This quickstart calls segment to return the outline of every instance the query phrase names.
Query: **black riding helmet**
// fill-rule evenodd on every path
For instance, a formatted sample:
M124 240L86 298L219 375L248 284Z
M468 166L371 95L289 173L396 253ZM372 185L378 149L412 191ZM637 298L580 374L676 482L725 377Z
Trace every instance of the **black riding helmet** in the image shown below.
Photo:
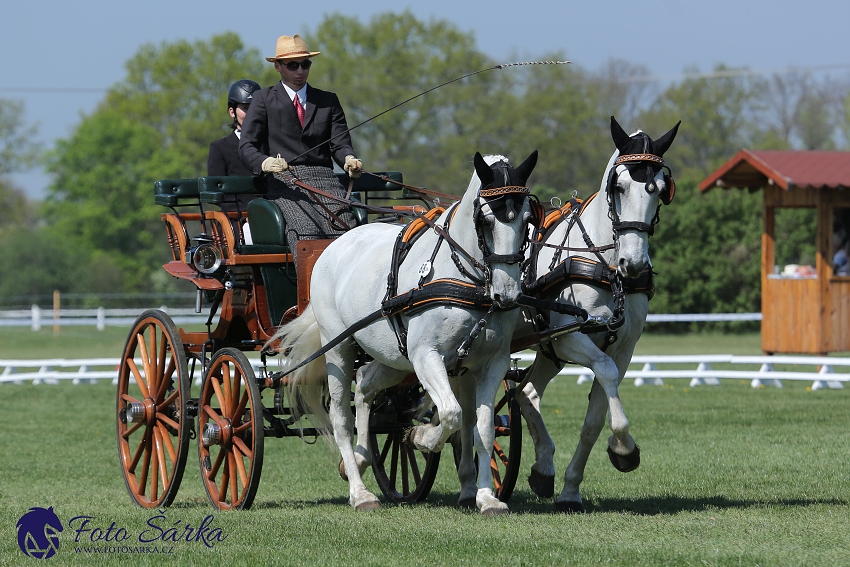
M228 93L228 108L233 108L240 104L250 104L253 92L261 89L260 85L252 80L244 79L237 81L230 86Z

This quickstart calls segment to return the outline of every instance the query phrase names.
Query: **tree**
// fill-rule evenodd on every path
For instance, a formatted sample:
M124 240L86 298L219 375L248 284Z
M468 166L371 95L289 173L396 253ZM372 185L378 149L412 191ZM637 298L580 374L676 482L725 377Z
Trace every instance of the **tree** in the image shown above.
M728 74L729 69L720 65L714 70L717 76L709 77L689 78L666 89L647 112L640 116L640 127L652 135L656 132L663 133L680 119L682 124L674 144L669 153L669 161L676 164L679 176L699 180L712 171L743 147L752 147L760 138L762 132L755 118L757 112L756 85L752 79Z
M760 311L760 258L762 219L761 193L741 190L727 190L715 189L700 195L695 182L679 180L673 205L661 209L661 220L650 242L658 292L650 304L651 313L703 313Z
M24 129L21 119L24 113L24 106L22 102L5 99L0 99L0 176L24 169L35 164L40 154L40 145L32 140L33 135L37 130L37 125Z

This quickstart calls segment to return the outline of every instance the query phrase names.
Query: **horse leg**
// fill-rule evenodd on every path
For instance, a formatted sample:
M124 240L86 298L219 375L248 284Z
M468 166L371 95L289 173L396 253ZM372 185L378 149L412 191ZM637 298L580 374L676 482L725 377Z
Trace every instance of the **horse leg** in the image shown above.
M540 409L540 405L545 389L555 375L559 372L560 368L552 360L538 352L534 362L526 371L521 382L517 385L516 394L522 415L525 420L534 445L536 461L532 466L528 482L534 493L541 497L546 498L552 497L554 493L554 479L556 471L554 461L555 445L545 425Z
M474 456L474 431L475 425L473 417L475 413L475 383L470 376L465 376L457 380L458 397L462 410L462 418L461 429L454 436L455 444L459 443L459 448L455 446L455 452L460 455L457 464L457 470L461 488L458 505L463 508L476 508L476 498L478 487L476 481L476 474Z
M441 451L446 441L451 434L460 429L462 414L461 408L452 391L442 357L436 350L429 348L419 348L411 351L410 359L420 382L429 395L436 406L440 421L436 424L418 425L411 430L408 436L408 442L418 450L425 452L437 452Z
M356 510L367 511L380 508L380 504L376 496L367 490L362 480L352 445L353 437L353 416L351 410L351 389L354 354L352 345L343 343L326 354L330 400L329 416L333 427L334 437L342 457L342 466L347 474L349 483L349 502Z
M369 444L369 425L371 409L371 405L377 393L401 382L409 372L402 370L398 370L376 362L370 362L357 370L357 383L355 389L354 403L356 414L356 419L357 440L354 451L359 471L361 476L371 464L371 452Z
M475 448L478 459L478 488L475 501L480 513L484 515L496 515L507 513L509 509L506 503L500 501L494 494L492 473L490 462L495 440L494 413L494 402L498 388L508 368L508 362L506 357L503 364L497 362L493 364L482 373L476 389L476 426L474 432Z
M564 475L564 486L555 503L556 510L563 512L585 512L579 489L581 484L589 455L603 428L605 419L608 409L605 393L598 381L594 379L588 399L588 407L582 427L578 444Z

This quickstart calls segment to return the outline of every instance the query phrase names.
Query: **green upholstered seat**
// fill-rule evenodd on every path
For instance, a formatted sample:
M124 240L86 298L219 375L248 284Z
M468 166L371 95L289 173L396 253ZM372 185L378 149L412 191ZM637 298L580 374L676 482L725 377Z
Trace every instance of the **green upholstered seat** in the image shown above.
M265 177L259 176L207 176L198 178L198 188L201 201L205 203L220 204L229 200L233 201L236 195L263 195L267 192Z
M290 252L285 235L286 223L280 210L273 202L260 198L248 202L248 219L253 244L240 246L237 251L241 254L285 254Z
M189 178L187 179L173 179L159 180L154 183L155 200L155 204L172 207L178 205L181 199L192 199L197 201L199 194L198 178Z

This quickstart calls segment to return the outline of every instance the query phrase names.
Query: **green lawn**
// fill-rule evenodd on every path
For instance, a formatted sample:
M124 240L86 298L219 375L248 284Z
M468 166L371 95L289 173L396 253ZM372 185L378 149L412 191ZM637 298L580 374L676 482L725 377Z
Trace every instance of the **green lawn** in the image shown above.
M184 532L185 525L198 526L208 515L226 538L211 549L198 542L166 542L172 555L135 554L120 560L137 565L463 565L850 565L850 457L846 442L850 411L850 390L806 392L805 383L787 383L785 388L753 390L746 384L728 380L720 387L688 388L685 381L671 381L664 387L622 387L622 398L642 454L642 465L635 473L621 474L609 464L602 442L592 453L582 488L589 514L569 516L555 514L551 502L532 495L524 481L534 453L525 435L523 469L508 516L489 519L455 507L458 486L450 458L445 458L427 504L388 506L374 514L357 514L347 504L347 485L336 475L337 456L324 443L309 445L296 438L267 440L262 481L252 510L214 514L202 489L194 444L177 501L165 512L135 508L124 488L115 445L114 388L105 380L96 385L0 385L0 565L30 565L36 562L18 551L15 523L31 507L53 507L65 526L58 555L48 560L57 565L112 565L116 554L93 555L75 552L75 533L67 524L73 516L93 516L90 526L124 528L137 548L139 533L159 533L147 523ZM556 465L563 472L577 439L590 385L577 385L572 378L560 377L549 387L542 408L557 445ZM758 338L647 337L638 346L643 355L657 339L657 353L728 352L757 354ZM27 353L40 356L118 356L124 337L108 331L101 335L106 353L91 349L97 331L63 334L70 344ZM10 334L2 334L2 357L8 357ZM366 485L377 492L375 480L367 472Z

